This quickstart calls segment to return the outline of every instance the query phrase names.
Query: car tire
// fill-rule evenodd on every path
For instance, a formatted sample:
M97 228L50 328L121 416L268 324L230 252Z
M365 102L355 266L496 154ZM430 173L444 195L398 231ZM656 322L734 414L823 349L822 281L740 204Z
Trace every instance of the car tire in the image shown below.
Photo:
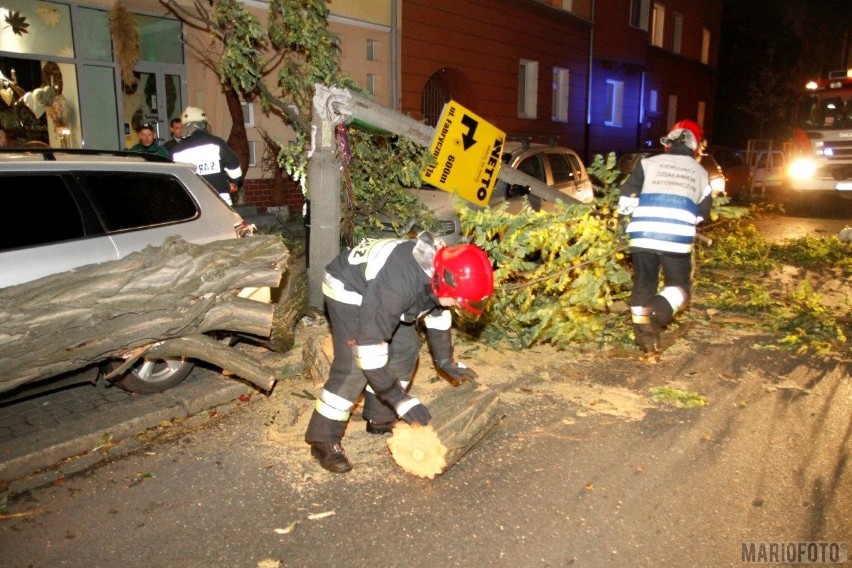
M154 394L163 392L178 385L188 376L195 366L194 362L182 358L156 359L149 359L141 358L124 374L112 380L113 384L126 391L139 394ZM118 367L124 362L120 360L114 360L107 363L106 370L107 374Z

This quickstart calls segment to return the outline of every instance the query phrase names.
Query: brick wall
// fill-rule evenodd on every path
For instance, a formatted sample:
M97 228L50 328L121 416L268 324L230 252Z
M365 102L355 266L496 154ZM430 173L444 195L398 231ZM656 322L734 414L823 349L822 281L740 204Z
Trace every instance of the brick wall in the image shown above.
M259 213L264 213L268 207L287 206L292 214L301 214L304 201L304 197L299 184L289 179L285 179L279 188L274 188L272 179L246 179L243 184L244 196L244 204L257 207Z

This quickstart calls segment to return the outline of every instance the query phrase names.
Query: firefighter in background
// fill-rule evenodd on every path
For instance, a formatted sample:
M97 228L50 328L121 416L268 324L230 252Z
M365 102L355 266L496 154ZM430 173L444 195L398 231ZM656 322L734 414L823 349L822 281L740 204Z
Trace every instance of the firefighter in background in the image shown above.
M369 434L390 433L398 417L410 424L428 424L431 419L428 409L416 398L406 393L418 359L420 341L414 324L422 318L436 368L458 382L477 377L476 373L454 360L451 333L452 315L449 308L457 308L478 318L493 292L493 271L489 259L480 248L469 244L447 247L424 232L415 239L369 239L340 255L327 265L323 283L323 291L331 327L334 353L329 376L317 401L305 435L313 456L328 472L345 473L353 468L340 444L353 407L364 391L363 415Z
M653 353L660 350L660 335L662 330L688 301L691 293L692 259L691 254L698 224L708 217L712 203L711 189L707 172L695 158L703 138L701 127L691 120L682 120L674 125L670 132L660 140L667 152L641 160L621 188L618 209L622 221L621 226L627 233L634 272L634 280L630 299L631 313L636 343L645 353ZM664 287L659 289L659 275L662 268Z
M197 173L210 183L228 205L234 204L231 195L237 191L243 175L238 157L224 140L210 133L207 115L201 108L187 107L181 115L181 135L179 141L170 149L169 156L173 161L194 164Z

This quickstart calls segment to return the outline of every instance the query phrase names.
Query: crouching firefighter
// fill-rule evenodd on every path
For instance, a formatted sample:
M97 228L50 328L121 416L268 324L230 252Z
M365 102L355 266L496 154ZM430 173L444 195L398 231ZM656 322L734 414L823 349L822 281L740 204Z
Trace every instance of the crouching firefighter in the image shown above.
M684 120L677 123L661 141L666 152L642 160L621 188L618 211L628 238L634 273L634 280L630 299L631 313L636 343L645 353L653 353L660 350L660 335L662 330L688 301L691 293L692 263L691 254L698 224L709 216L712 203L712 195L707 172L695 158L702 140L701 126L690 120ZM664 283L659 289L659 273L662 268Z
M399 417L410 424L428 424L431 419L429 411L418 399L406 393L416 365L421 344L414 323L422 317L436 367L458 383L477 376L473 371L454 359L451 333L452 315L449 308L458 308L475 317L480 315L493 292L493 270L486 254L478 247L468 244L448 247L435 243L429 233L422 233L415 239L370 239L343 253L327 265L323 283L323 291L331 328L334 353L328 379L315 406L305 436L313 457L329 472L344 473L352 469L341 443L351 410L364 392L363 414L369 434L389 433Z

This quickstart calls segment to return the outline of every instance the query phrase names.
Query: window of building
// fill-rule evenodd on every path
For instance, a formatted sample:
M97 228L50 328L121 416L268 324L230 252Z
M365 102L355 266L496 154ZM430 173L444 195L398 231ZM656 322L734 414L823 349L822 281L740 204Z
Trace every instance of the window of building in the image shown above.
M604 123L608 126L622 126L624 85L623 81L607 80L606 102L604 117Z
M534 119L537 117L537 98L538 76L538 62L521 59L519 63L518 90L518 117Z
M241 102L241 106L243 115L244 125L247 127L255 127L254 107L252 102Z
M672 51L675 53L680 54L682 50L683 19L683 15L678 13L673 13L673 30Z
M376 40L371 39L367 39L367 48L366 57L367 61L377 61L377 49Z
M450 86L440 73L435 73L430 78L424 87L421 99L421 111L423 119L431 126L436 126L444 106L451 98Z
M139 35L139 61L184 64L184 54L181 22L178 20L146 15L134 14Z
M711 32L706 28L702 28L702 36L701 53L700 60L702 64L709 64L709 58L711 38Z
M651 0L631 0L630 24L631 26L648 32L649 21L650 5Z
M553 67L553 83L552 88L553 92L552 109L552 120L560 122L568 122L569 88L569 70L564 68Z
M70 8L67 4L29 0L5 0L0 7L0 51L71 58L75 57ZM22 23L23 32L11 24L9 18L13 12L24 19Z
M376 94L376 75L368 72L366 79L367 84L366 85L366 90L371 96Z
M251 167L258 166L257 149L258 142L254 141L249 141L248 143L249 157L249 161L248 165Z
M678 103L678 95L670 95L668 99L667 127L667 128L674 124L678 121L677 111Z
M651 24L651 44L658 47L663 47L665 23L665 6L656 2L653 5L652 19Z

